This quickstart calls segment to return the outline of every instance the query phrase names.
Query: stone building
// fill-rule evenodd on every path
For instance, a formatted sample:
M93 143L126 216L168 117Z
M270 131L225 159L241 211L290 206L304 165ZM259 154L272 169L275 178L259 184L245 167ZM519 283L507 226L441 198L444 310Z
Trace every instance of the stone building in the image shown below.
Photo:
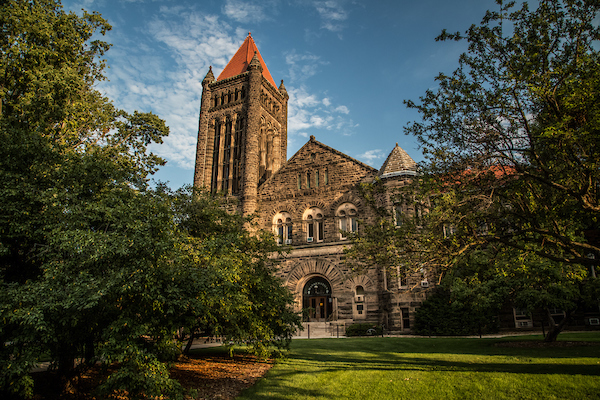
M287 114L288 96L283 82L277 87L252 37L248 35L244 42L216 80L210 68L202 83L203 89L201 102L194 185L226 194L237 199L237 211L245 215L257 213L260 228L272 232L279 244L291 246L291 252L277 260L278 275L295 296L297 311L305 310L311 321L329 321L341 323L368 322L385 325L389 330L409 332L415 309L420 305L432 284L423 272L408 276L386 273L384 269L374 267L357 276L345 263L343 249L350 244L344 232L354 232L361 229L359 221L368 223L373 217L359 195L358 184L371 181L378 177L391 187L401 187L415 177L416 165L412 158L396 144L379 171L318 141L313 137L288 160L287 155ZM395 205L388 202L387 207L395 213L416 213L406 206Z

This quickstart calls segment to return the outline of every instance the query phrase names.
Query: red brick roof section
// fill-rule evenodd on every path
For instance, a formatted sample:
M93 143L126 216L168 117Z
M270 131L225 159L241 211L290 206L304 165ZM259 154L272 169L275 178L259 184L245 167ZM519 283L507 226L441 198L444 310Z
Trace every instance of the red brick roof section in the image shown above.
M276 89L277 87L253 39L249 33L245 40L238 50L218 77L216 81L219 81L239 75L247 71L247 67L253 58L255 51L263 69L262 74Z

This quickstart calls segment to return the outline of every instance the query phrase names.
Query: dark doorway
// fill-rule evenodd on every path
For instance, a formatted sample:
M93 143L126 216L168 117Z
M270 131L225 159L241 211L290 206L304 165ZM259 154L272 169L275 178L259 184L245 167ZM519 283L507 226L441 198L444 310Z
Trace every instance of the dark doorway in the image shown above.
M326 321L331 317L333 310L333 300L331 296L331 287L329 283L325 278L319 277L313 277L305 285L303 291L303 308L305 308L311 321Z

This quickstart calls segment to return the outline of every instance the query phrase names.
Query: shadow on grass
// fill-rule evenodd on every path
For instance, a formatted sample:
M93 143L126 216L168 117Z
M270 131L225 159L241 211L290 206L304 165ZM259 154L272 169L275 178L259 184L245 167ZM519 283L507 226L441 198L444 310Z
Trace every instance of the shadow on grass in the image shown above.
M507 341L500 339L438 339L371 338L367 339L319 340L302 343L294 343L291 359L320 366L320 370L338 371L350 368L361 370L454 371L467 372L501 372L508 373L586 375L600 375L600 364L574 363L569 359L579 359L600 358L600 344L591 346L583 344L566 347L533 348L525 347L497 347L496 344ZM499 356L501 362L493 361Z

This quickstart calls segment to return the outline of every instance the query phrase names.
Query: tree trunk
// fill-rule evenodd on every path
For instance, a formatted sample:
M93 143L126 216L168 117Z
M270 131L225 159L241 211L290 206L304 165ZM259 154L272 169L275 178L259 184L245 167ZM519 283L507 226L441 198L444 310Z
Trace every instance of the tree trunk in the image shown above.
M562 321L558 324L556 324L554 319L551 314L549 309L546 309L548 319L549 323L549 330L544 339L545 342L555 342L558 336L567 325L571 318L573 312L567 312L565 316Z
M60 376L67 379L67 380L71 378L74 372L75 368L75 353L71 347L65 347L61 349L61 350L58 356L58 366L57 371Z
M197 328L195 327L191 329L190 330L190 335L183 352L184 355L188 355L191 349L192 344L194 339Z
M85 363L88 365L93 365L91 364L95 362L95 348L93 339L90 338L86 340L84 349L85 349L84 355Z

